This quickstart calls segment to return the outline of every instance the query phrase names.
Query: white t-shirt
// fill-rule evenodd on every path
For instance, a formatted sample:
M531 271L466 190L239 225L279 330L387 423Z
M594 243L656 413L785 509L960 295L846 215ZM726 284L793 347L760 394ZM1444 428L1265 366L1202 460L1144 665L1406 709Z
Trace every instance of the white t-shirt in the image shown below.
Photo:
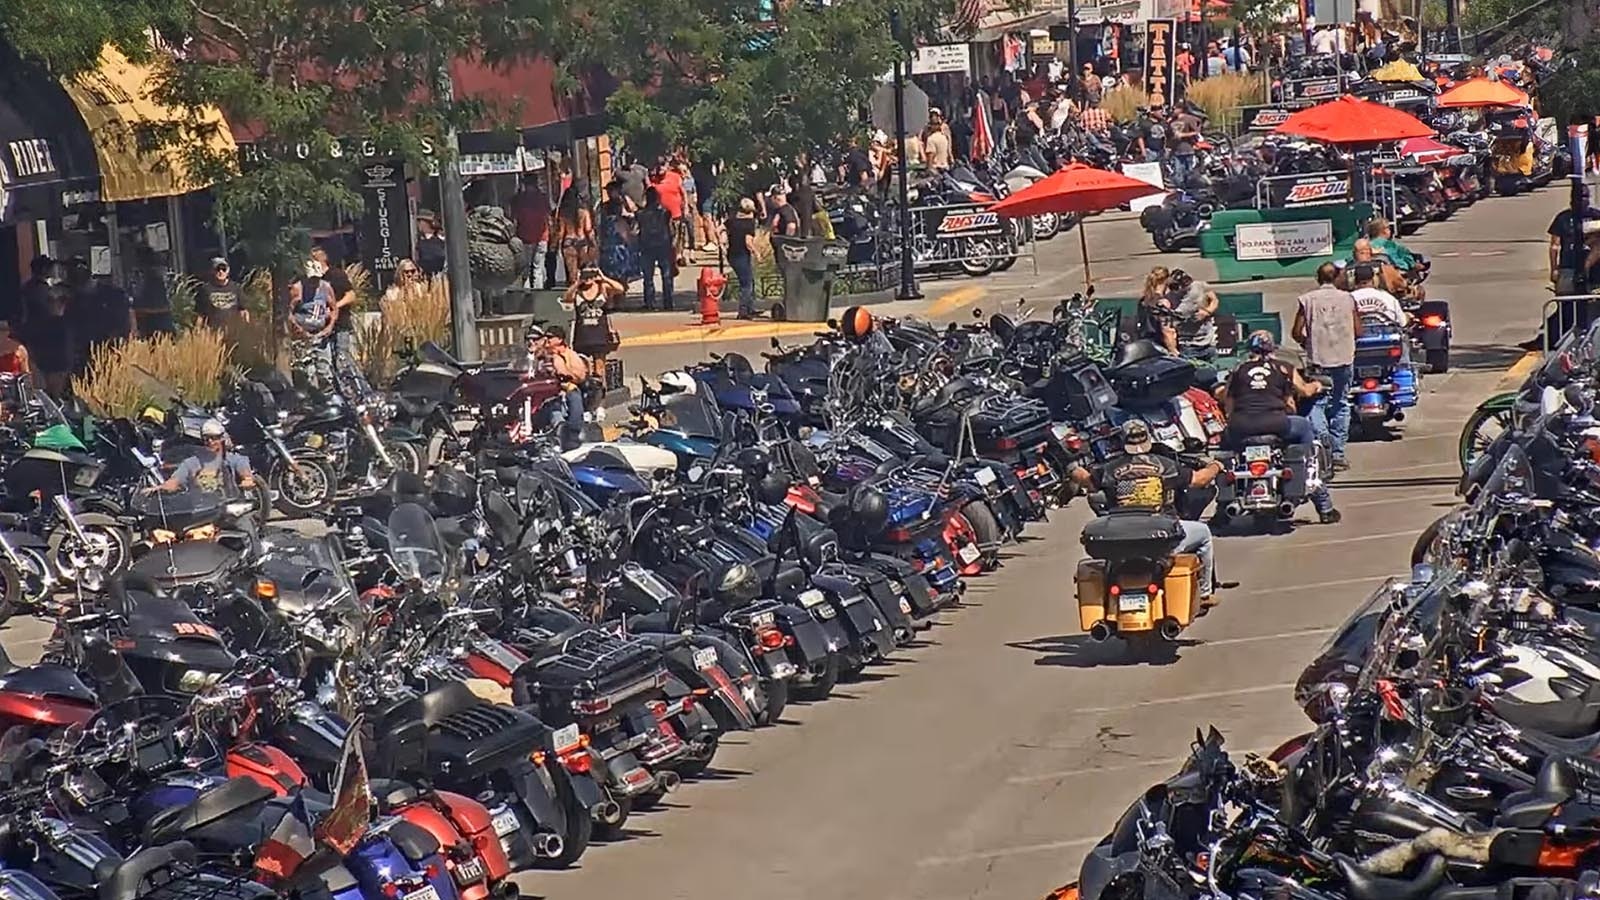
M1404 326L1406 319L1406 315L1399 300L1387 291L1374 287L1364 287L1352 291L1358 312L1363 316L1381 316L1397 326Z
M1320 30L1313 34L1311 40L1313 51L1320 55L1334 55L1338 42L1338 38L1335 32L1331 30Z

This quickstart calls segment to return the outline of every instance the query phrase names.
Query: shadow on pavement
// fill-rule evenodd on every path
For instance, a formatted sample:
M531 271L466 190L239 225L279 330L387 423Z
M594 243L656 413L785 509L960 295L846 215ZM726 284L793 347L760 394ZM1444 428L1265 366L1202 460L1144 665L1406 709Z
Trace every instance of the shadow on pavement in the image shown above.
M1008 642L1006 646L1041 654L1033 663L1039 666L1056 666L1081 668L1140 665L1168 666L1178 661L1180 649L1198 645L1198 641L1183 638L1174 643L1151 641L1136 647L1119 638L1113 638L1102 643L1095 643L1086 633L1046 637L1017 642Z
M1501 344L1470 344L1454 343L1450 349L1450 371L1468 371L1472 372L1493 371L1505 371L1522 358L1528 352L1518 347ZM1427 382L1425 377L1423 382L1424 388Z

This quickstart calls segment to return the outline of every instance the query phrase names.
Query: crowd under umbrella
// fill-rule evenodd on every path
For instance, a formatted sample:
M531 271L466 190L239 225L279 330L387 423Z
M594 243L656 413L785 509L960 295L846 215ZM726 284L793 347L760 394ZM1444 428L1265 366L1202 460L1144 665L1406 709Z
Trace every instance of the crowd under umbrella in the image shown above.
M1345 95L1338 99L1292 113L1273 131L1277 133L1317 140L1352 151L1354 161L1356 152L1370 150L1381 144L1431 137L1435 130L1410 113L1385 105ZM1359 182L1353 161L1350 176L1353 183Z
M1514 86L1501 81L1479 77L1454 85L1436 98L1436 105L1443 108L1520 107L1528 106L1531 101L1527 93Z
M1117 172L1100 169L1080 163L1074 163L991 205L990 210L1008 218L1022 218L1051 213L1059 215L1077 214L1081 217L1078 229L1084 272L1085 288L1093 288L1083 216L1115 208L1139 198L1166 192L1164 187L1135 179Z

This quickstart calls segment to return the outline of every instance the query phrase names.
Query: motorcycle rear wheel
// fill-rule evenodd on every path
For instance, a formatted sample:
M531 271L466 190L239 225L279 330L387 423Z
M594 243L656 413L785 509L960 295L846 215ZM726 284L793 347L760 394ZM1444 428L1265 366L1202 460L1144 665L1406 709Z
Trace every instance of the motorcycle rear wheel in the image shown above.
M1045 213L1033 217L1034 235L1034 241L1048 241L1055 237L1061 230L1061 217L1053 213Z
M770 726L777 723L788 703L789 691L789 683L787 679L771 680L765 687L765 703L760 718L762 724Z
M998 563L998 552L1005 536L1004 531L995 515L985 500L973 500L962 506L961 511L971 525L976 536L979 547L983 552L984 569L993 569Z
M794 688L795 699L807 702L818 702L828 698L839 680L841 665L838 653L829 653L820 667L813 668L811 681L803 686L798 684Z
M562 852L559 856L537 860L537 867L548 869L565 869L574 865L587 849L593 836L594 823L591 812L579 803L569 780L571 776L557 765L550 770L556 790L556 796L566 814L567 826L561 837L563 841Z
M962 250L962 258L958 265L964 274L973 277L982 277L994 271L998 262L998 256L994 243L985 239L971 239L963 243Z

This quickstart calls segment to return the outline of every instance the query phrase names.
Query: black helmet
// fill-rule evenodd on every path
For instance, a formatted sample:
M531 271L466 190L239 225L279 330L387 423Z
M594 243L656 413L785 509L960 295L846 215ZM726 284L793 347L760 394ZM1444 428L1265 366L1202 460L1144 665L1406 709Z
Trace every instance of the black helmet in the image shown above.
M790 485L790 480L784 473L774 470L761 477L756 488L757 499L764 504L778 504L783 502L787 496Z
M861 486L852 491L849 502L851 515L855 525L868 534L875 534L887 524L889 513L889 507L887 499L881 491L869 486Z
M748 448L739 452L735 459L735 465L745 473L750 479L760 479L767 475L771 468L771 461L769 456L764 450L757 448Z

